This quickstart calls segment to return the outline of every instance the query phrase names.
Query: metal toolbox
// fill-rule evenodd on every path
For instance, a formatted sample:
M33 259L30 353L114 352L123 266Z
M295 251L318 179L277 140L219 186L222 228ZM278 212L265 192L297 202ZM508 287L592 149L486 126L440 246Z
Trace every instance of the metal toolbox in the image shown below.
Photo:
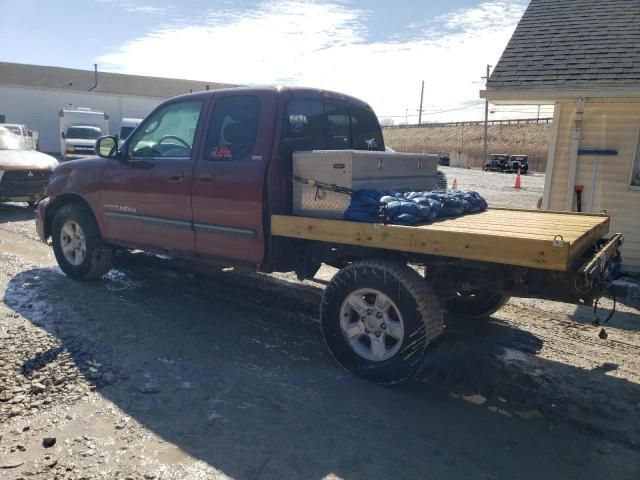
M293 152L293 176L356 190L368 189L403 190L436 190L438 155L371 151L343 150L316 150L310 151ZM351 200L349 195L321 189L294 180L293 187L293 211L294 215L341 219Z

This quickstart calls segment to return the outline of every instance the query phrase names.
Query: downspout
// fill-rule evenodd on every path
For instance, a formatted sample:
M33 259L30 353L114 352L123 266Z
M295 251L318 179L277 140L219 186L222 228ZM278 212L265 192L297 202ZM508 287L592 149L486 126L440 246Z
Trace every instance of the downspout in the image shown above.
M582 130L582 126L586 100L585 98L579 98L576 103L576 108L570 153L569 165L567 183L565 206L565 211L572 211L573 207L575 192L575 182L577 173L578 153Z
M89 91L93 91L98 85L98 75L97 64L94 64L94 83L89 89Z

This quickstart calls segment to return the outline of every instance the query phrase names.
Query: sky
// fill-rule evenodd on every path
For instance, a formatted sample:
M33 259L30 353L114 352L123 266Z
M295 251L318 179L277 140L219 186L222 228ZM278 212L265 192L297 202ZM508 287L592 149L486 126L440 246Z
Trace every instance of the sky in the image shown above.
M390 118L396 123L417 123L421 85L424 80L423 121L480 120L484 114L484 105L479 96L487 63L495 66L526 6L527 0L323 0L311 1L289 0L250 1L208 0L58 0L0 0L0 29L4 38L17 40L0 42L0 61L92 69L95 62L102 71L158 76L247 85L270 84L309 86L334 90L353 95L367 101L381 118ZM491 107L491 118L529 117L538 113L528 107ZM548 106L543 108L542 117L550 113Z

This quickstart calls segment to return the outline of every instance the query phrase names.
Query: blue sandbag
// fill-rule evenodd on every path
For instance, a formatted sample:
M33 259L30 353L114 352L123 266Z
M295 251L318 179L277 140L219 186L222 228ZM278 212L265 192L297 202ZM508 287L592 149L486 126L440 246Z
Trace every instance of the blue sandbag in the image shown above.
M488 206L484 198L475 191L449 190L400 192L391 190L387 191L372 189L366 189L354 192L350 205L344 215L345 220L373 223L379 221L381 210L385 212L389 223L401 225L412 225L431 222L441 218L453 217L471 213L477 213L485 210Z

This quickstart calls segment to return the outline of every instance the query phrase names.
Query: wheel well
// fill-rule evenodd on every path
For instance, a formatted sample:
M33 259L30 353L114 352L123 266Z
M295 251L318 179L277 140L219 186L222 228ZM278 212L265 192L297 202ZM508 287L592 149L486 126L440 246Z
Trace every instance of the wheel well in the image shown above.
M45 221L45 238L51 237L52 231L53 219L60 208L70 204L79 204L85 207L93 216L95 221L95 216L90 206L86 200L80 196L75 194L64 194L56 197L47 210ZM99 223L96 221L97 226L99 231Z

